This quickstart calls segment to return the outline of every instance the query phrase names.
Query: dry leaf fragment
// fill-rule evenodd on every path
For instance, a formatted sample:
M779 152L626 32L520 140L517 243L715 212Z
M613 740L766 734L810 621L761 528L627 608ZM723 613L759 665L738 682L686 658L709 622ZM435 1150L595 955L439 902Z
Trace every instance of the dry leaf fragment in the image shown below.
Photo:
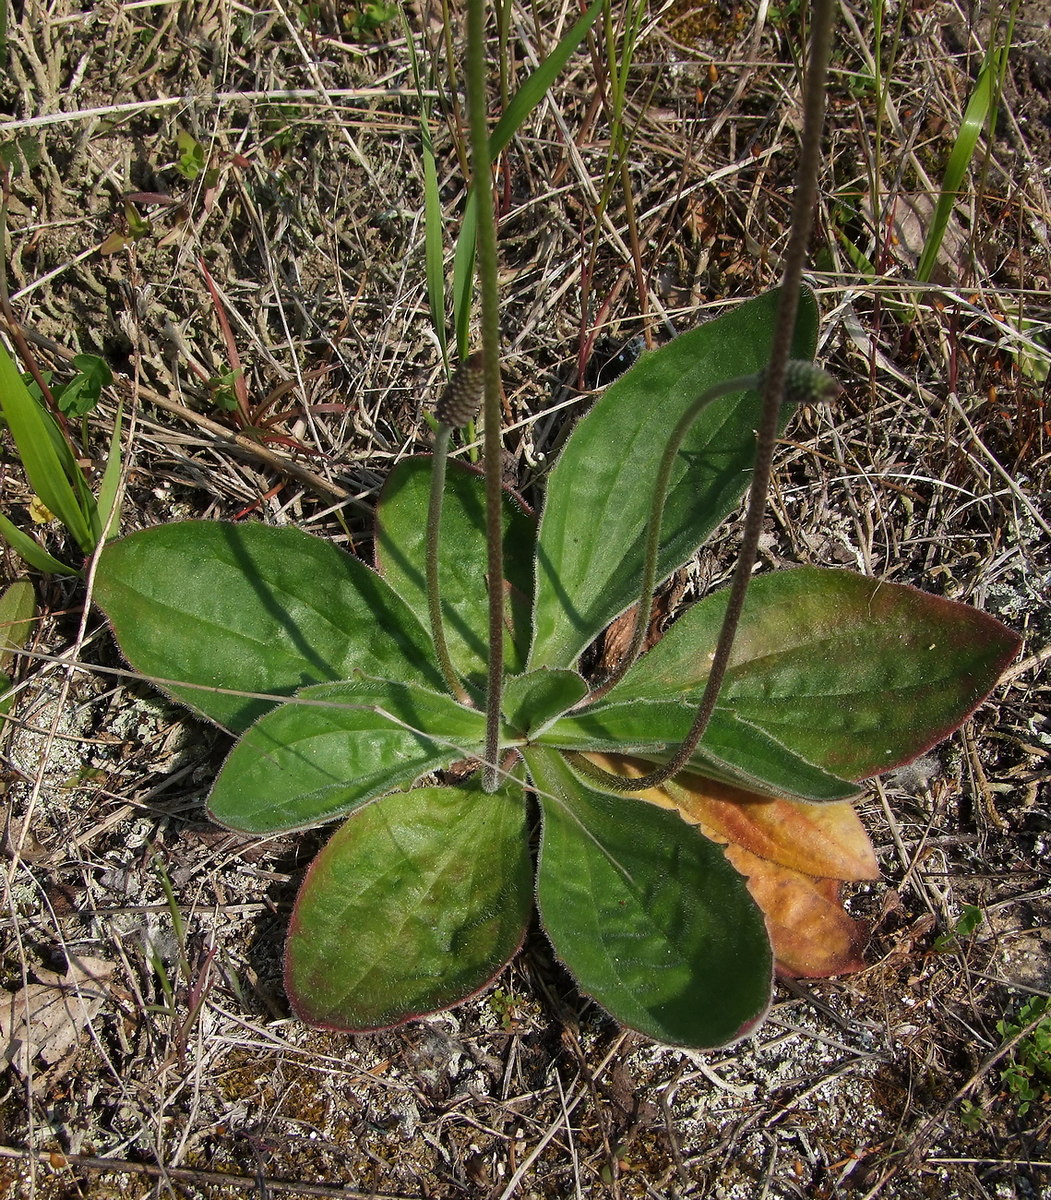
M868 923L851 917L840 900L841 882L835 879L817 878L763 859L732 843L725 850L727 858L746 878L749 891L765 915L779 974L793 977L820 978L851 973L865 968L863 953L871 932Z
M24 1076L28 1074L32 1060L38 1057L49 1066L60 1061L77 1045L84 1030L99 1011L108 991L108 981L115 968L112 963L98 958L71 958L65 975L44 971L36 972L40 982L28 984L17 992L5 994L0 1000L0 1044L4 1060Z

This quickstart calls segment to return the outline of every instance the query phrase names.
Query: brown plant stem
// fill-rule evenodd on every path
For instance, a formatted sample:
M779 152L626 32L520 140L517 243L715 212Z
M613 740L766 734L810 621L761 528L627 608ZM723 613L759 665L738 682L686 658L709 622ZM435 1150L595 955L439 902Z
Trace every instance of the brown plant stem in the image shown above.
M486 738L482 782L485 792L496 791L500 776L498 767L503 669L503 617L502 472L500 341L497 242L494 215L486 97L485 0L469 0L467 8L467 52L465 65L473 190L477 197L477 265L479 280L481 337L484 387L484 451L486 494L487 564L489 620L488 625L489 654L486 697Z

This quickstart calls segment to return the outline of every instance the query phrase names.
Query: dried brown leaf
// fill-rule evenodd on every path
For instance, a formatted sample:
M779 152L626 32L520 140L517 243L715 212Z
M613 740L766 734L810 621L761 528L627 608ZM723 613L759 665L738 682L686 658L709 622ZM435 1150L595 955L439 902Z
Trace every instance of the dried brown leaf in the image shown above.
M674 807L688 822L699 825L712 840L740 845L755 855L809 875L846 880L866 880L878 878L879 872L871 842L851 803L811 804L785 798L773 799L696 775L682 774L660 788L641 793L642 798L665 807ZM627 758L589 755L598 765L621 774L642 774L653 766Z
M7 993L0 1002L0 1042L3 1058L24 1076L28 1074L32 1061L38 1057L49 1066L61 1061L76 1047L85 1029L97 1014L107 994L108 982L115 965L104 960L84 957L72 959L65 975L43 971L37 972L38 982L28 984L15 993Z

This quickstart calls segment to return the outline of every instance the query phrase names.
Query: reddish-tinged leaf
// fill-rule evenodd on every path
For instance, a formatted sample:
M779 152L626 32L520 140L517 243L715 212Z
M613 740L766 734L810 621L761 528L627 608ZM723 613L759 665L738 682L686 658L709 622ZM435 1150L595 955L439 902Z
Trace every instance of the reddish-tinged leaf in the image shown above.
M1020 646L1019 638L994 618L973 608L903 586L840 571L804 567L757 577L749 589L719 704L763 730L804 759L844 779L856 779L884 772L915 758L960 726L992 689ZM608 698L612 701L666 698L671 695L700 696L725 610L727 592L706 597L676 621L662 640L638 662Z
M456 1004L485 986L521 946L533 906L532 867L528 847L528 818L521 787L513 780L493 794L483 794L478 786L421 788L384 797L353 814L316 857L303 882L292 919L286 950L286 987L293 1008L306 1022L326 1028L357 1030L381 1028Z
M869 836L850 803L812 804L786 799L772 799L697 775L681 774L661 787L640 794L642 798L659 805L676 808L687 821L698 825L713 841L740 845L754 855L808 875L848 880L878 879L879 871ZM652 769L651 764L627 758L591 754L586 756L604 768L625 775L638 775Z
M818 878L764 860L735 845L728 845L725 851L727 859L747 878L748 890L765 915L779 973L792 977L822 978L857 971L865 966L862 956L869 934L867 923L853 918L845 911L839 898L841 887L839 880Z

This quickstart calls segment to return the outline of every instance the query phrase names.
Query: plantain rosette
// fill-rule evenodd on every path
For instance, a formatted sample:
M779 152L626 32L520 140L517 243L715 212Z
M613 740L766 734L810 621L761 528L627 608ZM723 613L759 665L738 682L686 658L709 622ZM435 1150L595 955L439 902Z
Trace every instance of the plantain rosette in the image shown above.
M212 819L231 829L263 835L341 822L304 877L286 945L286 986L294 1011L314 1025L351 1030L375 1029L453 1005L486 986L519 949L535 908L556 954L582 988L622 1023L662 1042L699 1048L726 1044L756 1026L770 1003L773 970L821 976L859 967L866 934L838 900L841 882L876 877L873 849L850 803L858 780L910 761L958 727L983 700L1019 647L1014 633L973 608L847 572L804 567L760 576L751 586L714 718L686 770L659 789L630 795L605 791L581 768L583 758L630 777L670 758L689 729L720 628L726 595L710 595L685 612L610 692L592 701L586 650L639 596L652 482L669 432L694 398L719 381L755 372L765 365L777 302L771 292L645 356L579 420L548 478L539 521L510 493L503 500L507 645L500 788L488 794L462 765L476 764L483 748L487 613L484 488L481 476L461 467L448 473L440 542L441 603L451 658L474 703L462 705L446 693L430 639L424 563L430 458L410 458L392 471L377 505L375 570L317 538L290 528L191 520L140 532L108 545L99 555L95 593L129 662L175 698L238 737L207 801ZM662 530L658 578L669 578L736 507L748 484L761 398L744 391L712 403L691 428L675 463ZM801 303L792 356L810 359L816 346L817 306L808 292ZM457 786L430 783L458 763Z

